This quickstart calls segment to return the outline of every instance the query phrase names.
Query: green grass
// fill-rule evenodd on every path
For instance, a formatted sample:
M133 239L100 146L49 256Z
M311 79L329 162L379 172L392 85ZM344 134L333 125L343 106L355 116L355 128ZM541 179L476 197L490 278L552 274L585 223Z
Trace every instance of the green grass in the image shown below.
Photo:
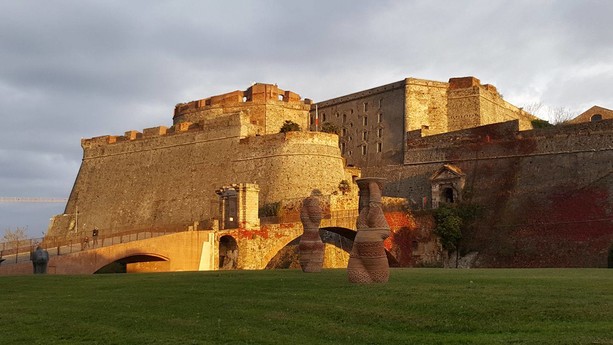
M345 270L327 270L318 274L305 274L296 270L200 272L153 274L73 276L0 276L0 344L613 344L613 270L597 269L471 270L433 269L393 269L389 284L360 286L348 284Z

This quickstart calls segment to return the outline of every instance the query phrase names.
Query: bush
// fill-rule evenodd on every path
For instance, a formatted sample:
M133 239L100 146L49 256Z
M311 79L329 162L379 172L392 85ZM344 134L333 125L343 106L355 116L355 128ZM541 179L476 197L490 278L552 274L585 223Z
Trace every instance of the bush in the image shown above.
M440 238L443 249L450 251L456 250L459 241L462 237L462 231L463 221L458 213L456 208L444 204L437 209L436 210L434 215L436 222L436 227L434 231Z
M259 208L258 212L258 216L261 217L275 217L279 215L280 213L281 207L281 203L279 202L276 202L272 203L266 204Z
M549 121L538 119L536 119L531 121L533 128L544 128L553 127L553 125L548 122Z
M321 132L330 133L340 135L340 129L334 124L327 122L326 122L322 124L321 128Z
M294 131L300 131L301 129L300 125L292 121L288 120L286 120L283 125L280 129L280 133L284 133Z

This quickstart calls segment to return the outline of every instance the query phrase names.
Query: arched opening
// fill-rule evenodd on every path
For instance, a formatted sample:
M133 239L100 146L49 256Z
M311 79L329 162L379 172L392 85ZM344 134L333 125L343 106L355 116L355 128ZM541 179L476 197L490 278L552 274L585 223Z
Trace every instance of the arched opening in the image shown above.
M150 254L139 254L130 256L116 260L102 267L93 273L95 274L118 273L131 273L154 272L167 272L170 268L168 259L163 257Z
M236 241L231 235L225 235L220 238L219 243L219 259L218 268L222 270L237 269L238 265L238 246Z
M443 198L442 198L445 203L454 203L454 193L453 188L449 187L447 187L442 190Z
M591 122L595 122L603 120L602 119L602 115L600 114L594 114L590 119Z
M326 264L333 266L345 267L351 251L356 232L354 230L338 227L320 228L320 237L326 246L325 251L324 268ZM278 252L267 264L266 269L300 269L298 245L302 236L299 236L290 242Z

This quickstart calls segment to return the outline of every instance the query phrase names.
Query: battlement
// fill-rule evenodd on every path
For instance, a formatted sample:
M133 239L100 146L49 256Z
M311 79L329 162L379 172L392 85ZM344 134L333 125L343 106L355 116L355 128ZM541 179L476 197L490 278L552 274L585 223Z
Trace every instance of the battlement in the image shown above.
M488 84L481 84L480 79L470 76L465 77L458 77L449 79L449 90L455 90L475 88L480 88L488 91L498 95L497 89L494 85Z
M82 148L88 148L138 140L158 137L180 133L199 131L203 130L204 123L192 123L184 122L170 127L160 126L142 129L142 132L135 130L126 131L123 136L121 135L106 135L89 138L81 138L81 144Z
M257 83L243 91L238 90L232 92L190 102L176 104L173 119L192 112L204 110L208 108L221 107L236 106L242 103L263 104L270 102L280 102L288 104L301 105L309 105L313 102L309 99L302 100L300 95L290 91L283 90L272 84Z

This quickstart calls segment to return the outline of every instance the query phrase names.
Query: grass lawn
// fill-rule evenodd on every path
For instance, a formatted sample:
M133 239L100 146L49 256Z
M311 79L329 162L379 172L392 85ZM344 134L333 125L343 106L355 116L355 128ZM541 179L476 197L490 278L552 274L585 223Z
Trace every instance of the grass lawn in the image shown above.
M0 276L0 344L613 344L613 269L533 269L517 270L393 269L389 284L360 286L348 284L345 270L327 270L318 274L304 274L297 270L198 272L75 276Z

